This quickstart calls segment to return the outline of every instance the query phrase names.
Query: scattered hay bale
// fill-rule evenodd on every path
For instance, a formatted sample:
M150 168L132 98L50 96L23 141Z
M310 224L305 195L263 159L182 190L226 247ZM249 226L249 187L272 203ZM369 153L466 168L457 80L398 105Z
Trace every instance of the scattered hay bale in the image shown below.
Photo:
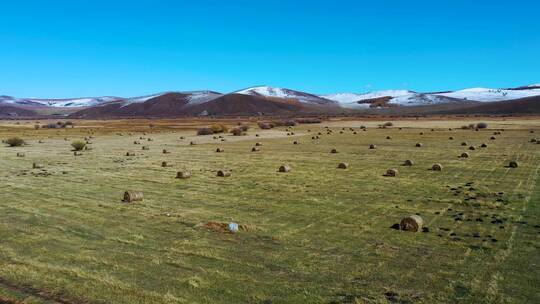
M164 154L168 154L171 152L165 149L163 149L162 152Z
M168 167L168 165L167 161L162 161L161 166L162 167Z
M370 144L369 149L376 149L377 148L376 145L372 144Z
M450 140L454 140L454 137L450 136L449 139Z
M490 140L496 140L496 137L494 136L492 136L491 135Z
M422 143L416 143L415 147L422 147Z
M123 201L124 202L129 203L137 201L142 201L144 197L143 192L141 191L136 191L128 190L124 192Z
M153 141L153 139L152 138L148 138L147 141Z
M515 161L510 161L508 167L512 168L516 168L518 167L518 163Z
M480 147L485 148L487 147L487 144L486 143L482 143Z
M338 153L337 149L331 149L330 153L334 153L332 154Z
M191 141L190 144L190 145L194 146L192 145L196 145L197 144L193 141Z
M178 138L181 140L184 140L185 138L186 137L182 136Z
M404 218L400 221L400 230L412 232L417 232L421 230L424 224L423 220L420 216L416 215L411 215L411 216Z
M291 168L289 165L281 165L278 170L278 172L280 172L285 173L290 172Z
M41 164L37 163L33 163L32 168L35 169L42 169L44 166Z
M463 152L460 157L463 158L469 158L469 154L467 152Z
M386 139L391 139L391 136L387 136Z
M412 160L408 159L404 161L403 165L406 166L413 166L414 164L414 162Z
M224 152L224 149L222 148L217 148L216 151L218 153Z
M298 141L294 141L293 143L294 145L298 145L300 143Z
M75 141L71 143L72 148L73 146L74 151L82 151L86 146L86 142L82 141Z
M143 145L142 150L149 150L149 146L144 146Z
M138 141L134 141L135 146L136 145L140 145L140 142Z
M436 163L436 164L433 165L431 169L434 171L442 171L443 168L441 164Z
M352 133L356 135L358 133L355 131Z
M191 178L192 175L190 171L185 170L183 171L178 171L176 175L176 178L179 179L186 179Z
M38 144L39 143L41 144L45 142L42 140L38 140Z
M338 164L337 168L342 169L347 169L349 166L349 164L344 162L342 162Z
M73 155L74 153L74 156L82 156L83 154L79 151L74 151Z
M469 150L475 150L477 149L473 146L471 146L470 145Z
M217 176L220 177L229 177L231 176L231 172L223 170L218 170L217 172Z
M420 132L419 135L424 135L424 133L422 132Z
M396 169L388 169L384 175L382 176L391 177L396 177L398 174L398 170Z
M262 143L261 142L257 142L256 141L255 146L262 146Z
M19 157L25 157L25 153L21 152L17 152L16 156Z
M125 156L129 156L127 157L131 156L135 156L135 153L130 152L126 152Z
M537 139L535 138L533 138L529 141L532 143L536 143L537 141Z
M257 152L260 151L260 148L256 147L252 147L251 151L253 152Z
M462 141L461 146L467 146L467 142L463 142Z

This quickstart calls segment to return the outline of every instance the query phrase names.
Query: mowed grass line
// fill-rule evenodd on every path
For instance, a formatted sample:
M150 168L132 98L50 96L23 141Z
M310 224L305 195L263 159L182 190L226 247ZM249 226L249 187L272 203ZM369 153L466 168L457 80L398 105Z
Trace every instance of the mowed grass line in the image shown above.
M248 138L242 141L213 142L189 147L190 138L178 140L181 133L147 134L155 141L132 145L141 134L120 137L96 134L91 150L76 158L69 151L69 142L54 138L25 148L27 158L15 158L13 149L0 149L2 165L11 168L1 176L9 183L2 195L1 222L0 269L0 278L78 300L94 303L208 303L224 302L261 303L269 299L276 303L310 303L347 302L354 298L369 302L384 302L394 299L423 303L464 301L481 302L487 295L474 285L467 285L467 278L493 275L493 260L509 238L514 225L510 222L502 232L488 223L454 222L452 209L465 212L467 216L495 212L504 217L518 217L521 211L519 195L527 195L532 189L518 185L532 179L536 173L531 169L538 165L538 151L526 141L530 136L524 130L506 131L493 142L489 141L490 132L413 129L374 129L354 135L348 131L341 135L336 127L333 134L314 141L309 138L322 127L294 127L296 133L304 136L278 138ZM391 230L388 226L417 211L429 222L430 233L413 234ZM208 221L234 221L253 225L254 230L236 235L225 235L206 230L200 225ZM448 189L470 182L489 197L477 199L477 207ZM128 206L120 202L122 191L128 189L144 190L145 202ZM52 177L16 176L30 167L32 161L44 162ZM472 157L466 160L456 157L467 148L459 145L463 139L478 145L485 141L490 147L470 152ZM192 170L194 175L191 180L175 180L175 172L182 167ZM496 244L466 235L472 233L491 234L499 240ZM490 194L504 190L507 206L493 201ZM230 169L234 175L226 179L215 177L216 169ZM513 171L504 167L505 162L517 158L521 167ZM381 176L390 167L401 171L396 179ZM277 167L288 162L294 169L289 173L277 173ZM442 173L428 170L435 161L444 164ZM264 142L260 152L249 152L256 141ZM417 162L412 168L399 166L407 158ZM341 160L350 163L349 170L335 168ZM124 157L127 150L137 152L135 157ZM159 167L164 159L173 166L168 168ZM217 146L225 147L225 153L214 153ZM378 144L376 151L367 149L370 143ZM150 151L140 151L142 145L150 145ZM448 235L457 231L459 242ZM425 145L421 148L413 147L418 140ZM338 148L339 154L329 154L331 148ZM163 148L169 149L172 154L161 154ZM439 231L439 227L451 228L448 232Z

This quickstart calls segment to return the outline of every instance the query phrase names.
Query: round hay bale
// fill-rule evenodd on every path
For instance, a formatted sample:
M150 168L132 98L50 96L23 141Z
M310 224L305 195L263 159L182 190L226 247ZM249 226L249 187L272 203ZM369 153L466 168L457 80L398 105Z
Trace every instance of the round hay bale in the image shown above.
M294 141L293 143L294 145L298 145L300 143L298 141Z
M450 140L454 140L454 137L450 136L449 139Z
M391 139L391 136L387 136L386 139Z
M461 146L467 146L467 142L463 142L462 141Z
M261 142L257 142L256 141L255 146L262 146L262 143Z
M38 143L40 143L40 144L45 142L43 140L39 140Z
M532 143L536 143L537 141L537 139L535 138L533 138L529 141Z
M411 215L411 216L404 218L400 221L400 230L412 232L417 232L421 231L422 227L423 227L424 223L423 219L420 216L416 215Z
M337 149L333 149L329 152L333 154L338 153Z
M184 138L186 137L182 136L178 138L181 140L186 139Z
M162 161L161 166L162 167L168 167L168 163L166 161Z
M518 167L518 163L515 161L510 161L508 166L511 168L516 168Z
M414 164L414 162L412 160L408 159L406 160L405 160L403 165L406 166L413 166Z
M252 151L251 149L252 152L256 152L260 151L260 148L256 147L252 147Z
M144 146L143 145L142 150L149 150L149 146Z
M227 140L224 138L221 139L222 143L223 142Z
M416 143L415 147L422 147L422 143Z
M471 146L470 145L469 150L475 150L477 149L473 146Z
M419 135L424 135L424 133L422 132L420 132Z
M153 141L153 139L152 138L148 138L147 141Z
M142 201L144 197L143 192L141 191L133 191L129 190L124 192L123 201L123 202L130 203L136 201Z
M496 137L494 136L492 136L491 135L490 140L496 140Z
M396 177L398 174L398 170L396 169L388 169L384 175L384 176L391 177Z
M432 168L433 171L442 171L443 168L441 164L436 163L436 164L433 165Z
M78 151L74 151L73 155L74 153L74 156L81 156L82 154L82 153Z
M32 168L35 169L42 169L44 166L41 164L37 163L33 163Z
M467 152L463 152L460 157L463 158L469 158L469 154Z
M19 157L25 157L25 153L21 152L17 152L16 156Z
M218 153L224 152L224 149L222 148L217 148L216 151Z
M196 145L197 144L193 141L191 141L190 144L190 145L194 146L192 145Z
M337 168L342 169L347 169L349 166L349 164L344 162L342 162L338 164Z
M176 178L179 179L186 179L191 178L191 174L192 175L190 171L184 170L186 171L178 171L176 175Z
M163 154L169 154L170 152L168 150L164 149L162 151Z
M355 131L352 133L356 135L358 133Z
M259 137L259 134L255 134L255 137Z
M141 143L138 141L134 141L135 146L136 145L139 145Z
M218 170L217 172L217 176L220 177L229 177L231 176L231 172L223 170Z
M487 147L487 144L486 143L482 143L480 147L485 148Z
M377 148L376 145L372 144L370 144L369 149L376 149Z
M131 156L135 156L135 154L130 152L126 152L126 156L129 156L127 157Z
M290 172L291 169L289 165L281 165L278 170L278 172L287 173L285 172Z

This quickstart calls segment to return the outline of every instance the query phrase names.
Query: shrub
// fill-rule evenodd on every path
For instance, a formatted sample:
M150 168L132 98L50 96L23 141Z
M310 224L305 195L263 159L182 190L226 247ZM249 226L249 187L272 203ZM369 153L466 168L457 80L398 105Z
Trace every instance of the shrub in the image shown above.
M197 130L197 135L212 135L214 133L212 129L210 128L201 128Z
M388 127L394 126L393 125L393 123L391 122L385 122L383 125L383 126Z
M488 127L488 124L484 122L479 122L481 123L477 123L476 127L480 129L484 129Z
M249 129L249 125L242 125L239 127L242 131L247 132Z
M228 128L225 125L221 124L214 124L209 128L212 129L213 134L214 133L223 133L228 132Z
M264 122L259 122L258 125L260 129L271 129L273 128L273 124Z
M75 141L71 143L71 145L74 149L76 151L81 151L85 148L86 144L86 142L82 141Z
M11 147L16 147L21 146L25 144L25 141L22 139L18 137L10 137L12 138L8 138L5 142L7 144Z
M34 127L34 129L38 130L40 127L40 125L39 124L35 124Z
M231 130L231 133L235 136L239 136L244 135L244 131L240 128L235 128Z

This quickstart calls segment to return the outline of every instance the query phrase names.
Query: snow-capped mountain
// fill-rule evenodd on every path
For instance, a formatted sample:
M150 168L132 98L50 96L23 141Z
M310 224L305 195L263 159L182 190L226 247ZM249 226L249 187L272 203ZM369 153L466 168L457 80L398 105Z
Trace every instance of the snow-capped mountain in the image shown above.
M278 98L287 99L291 99L296 100L303 103L311 104L328 105L337 104L334 100L330 100L323 97L308 93L293 90L284 88L279 88L267 86L257 86L234 92L235 94L239 94L255 96L271 97Z
M479 88L471 88L451 92L443 93L439 93L435 95L470 100L484 102L490 102L510 100L528 97L536 96L540 95L540 89L501 89ZM535 87L535 85L532 85L528 87Z
M326 98L338 102L342 107L354 109L357 108L366 108L371 106L370 101L382 98L387 98L388 105L410 106L415 105L424 105L449 102L448 98L441 97L434 95L419 93L407 90L383 90L381 91L376 91L362 94L352 93L342 93L326 95L321 95Z
M90 97L84 98L62 99L50 99L28 98L17 98L9 96L0 96L0 104L24 105L29 106L36 106L59 107L86 107L99 105L105 103L111 102L116 100L120 100L122 98L108 96L104 97Z
M137 97L127 98L123 101L123 105L126 106L135 103L143 103L155 98L166 95L167 94L176 93L184 95L187 95L186 99L190 105L198 104L210 101L223 95L222 94L214 91L205 90L203 91L196 91L174 92L167 92L156 94Z

